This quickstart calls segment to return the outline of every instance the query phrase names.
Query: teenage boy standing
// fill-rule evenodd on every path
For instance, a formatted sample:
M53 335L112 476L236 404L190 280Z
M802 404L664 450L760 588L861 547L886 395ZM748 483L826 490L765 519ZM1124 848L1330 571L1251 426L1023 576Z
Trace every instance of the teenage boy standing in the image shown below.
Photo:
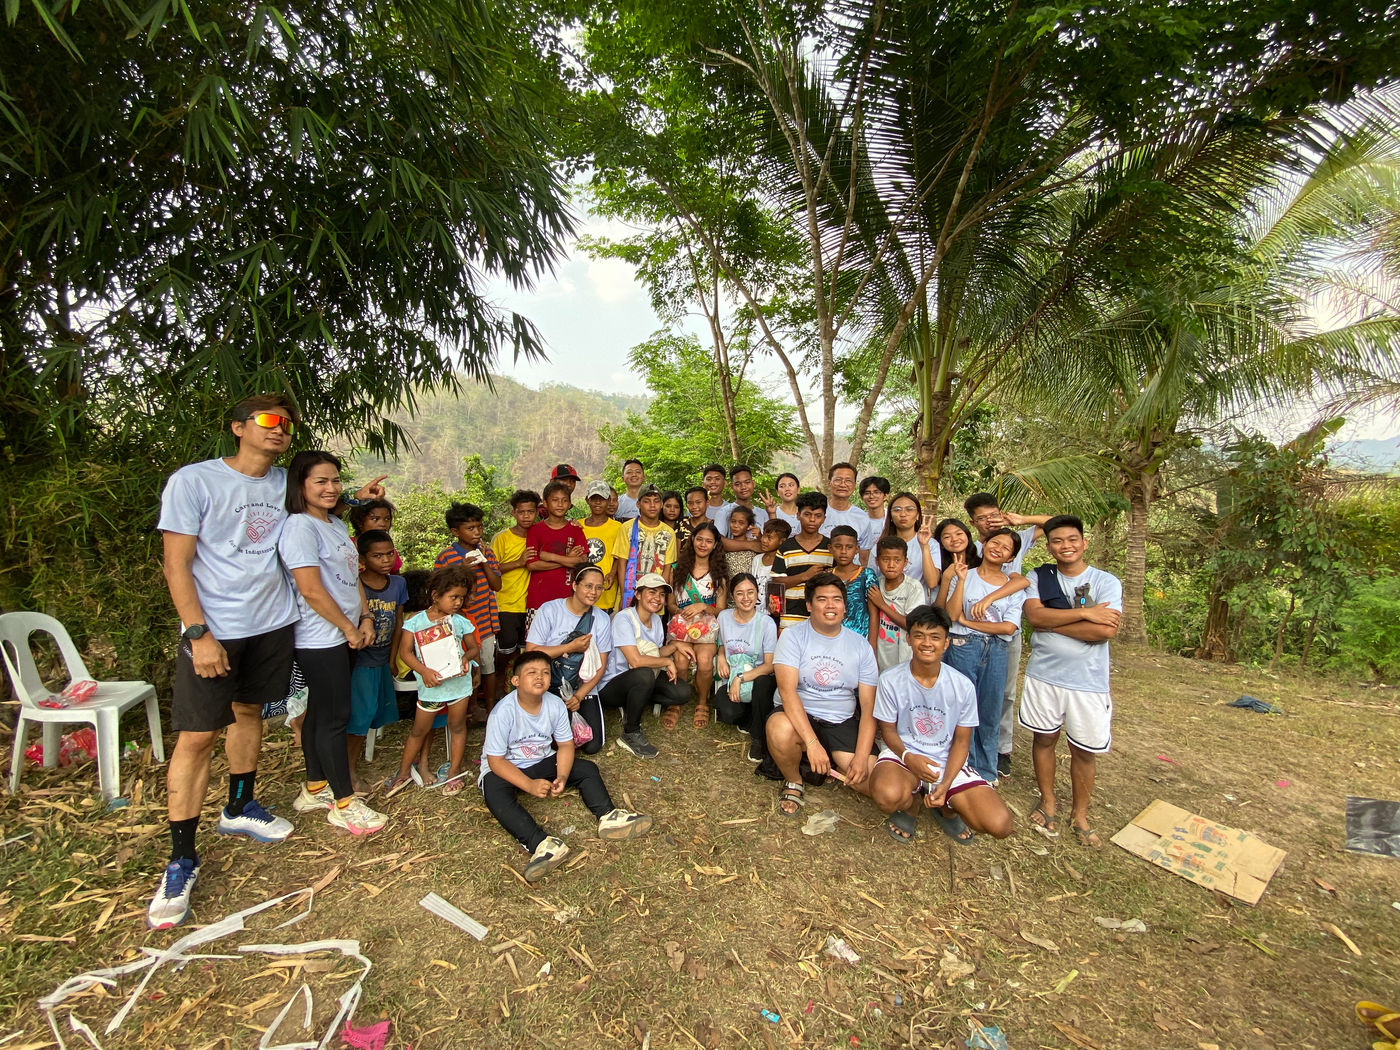
M297 418L286 397L274 394L249 396L234 406L230 427L238 443L234 455L185 466L172 475L163 490L158 528L163 536L163 572L182 630L174 674L171 725L177 736L167 772L167 802L172 854L147 912L147 926L164 930L185 920L200 861L194 845L199 816L208 787L211 755L220 732L226 730L225 749L230 769L228 802L220 812L217 831L270 843L283 841L292 831L291 822L271 814L254 797L255 778L262 737L261 705L286 696L291 670L296 600L276 550L286 512L286 473L275 461L288 447ZM356 493L357 498L383 498L380 477Z
M597 566L604 575L606 587L594 607L610 614L616 609L622 571L617 567L613 551L623 524L607 514L607 507L613 495L612 487L605 481L593 481L585 489L585 500L590 514L580 523L588 543L588 563Z
M619 522L637 517L637 496L645 480L644 466L639 459L629 459L624 462L622 469L622 478L626 491L618 496L618 505L614 516Z
M1080 518L1063 515L1050 518L1044 525L1047 547L1056 564L1040 566L1031 574L1024 612L1034 630L1021 704L1020 725L1034 733L1033 760L1041 802L1031 814L1031 821L1053 835L1057 832L1057 804L1054 790L1057 742L1062 729L1069 743L1072 792L1071 828L1083 844L1096 847L1102 843L1087 817L1096 771L1096 756L1110 749L1112 708L1108 641L1116 635L1122 608L1122 583L1111 574L1087 564L1084 557L1088 544Z
M659 574L669 586L673 567L677 557L677 544L674 530L660 519L661 491L655 484L646 484L638 493L638 517L622 524L616 539L613 554L620 566L620 585L618 608L625 609L631 605L638 578L651 573Z
M730 487L735 499L721 507L715 522L721 533L721 545L724 552L743 551L762 552L763 548L758 536L769 519L767 510L752 503L755 486L751 469L745 464L737 464L730 470ZM753 536L730 536L728 529L729 516L736 507L745 507L753 514Z
M726 519L721 515L726 504L723 494L727 478L726 468L718 464L709 464L702 469L702 486L707 493L706 516L724 531L722 525L727 524Z
M1002 511L994 494L978 491L964 501L965 512L978 534L977 549L979 553L988 537L1000 528L1019 528L1020 547L1015 556L1002 567L1007 574L1022 573L1022 561L1036 539L1043 534L1042 526L1049 520L1049 515L1025 516ZM1014 737L1015 704L1022 651L1022 633L1018 630L1008 638L1007 665L1001 720L998 729L998 778L1010 775Z

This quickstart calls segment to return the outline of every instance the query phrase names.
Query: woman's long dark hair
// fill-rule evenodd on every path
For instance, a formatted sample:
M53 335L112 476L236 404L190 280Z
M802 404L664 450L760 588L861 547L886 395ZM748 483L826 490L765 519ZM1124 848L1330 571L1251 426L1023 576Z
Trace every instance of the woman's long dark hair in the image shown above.
M293 514L306 513L307 509L304 496L304 483L311 470L316 466L322 464L332 464L338 473L342 470L341 461L334 455L323 450L307 450L296 453L287 469L287 481L284 505L287 512Z
M681 547L673 573L674 588L678 593L683 590L687 581L691 577L695 563L695 552L693 542L696 537L707 530L712 534L715 542L709 557L709 571L715 586L716 599L727 593L727 583L724 573L723 552L719 530L712 522L708 521L696 526L688 542Z
M954 518L947 518L937 524L932 534L934 541L938 543L941 559L940 565L945 569L952 564L954 555L944 547L941 538L944 529L948 526L954 526L962 530L968 538L967 548L964 554L966 564L970 569L979 567L981 563L981 554L977 549L975 537L969 527L959 520Z
M893 521L892 510L895 503L902 499L909 499L914 503L917 511L914 527L915 534L921 528L923 519L921 503L914 494L906 491L901 491L888 500L886 521L882 536L898 535L898 531Z

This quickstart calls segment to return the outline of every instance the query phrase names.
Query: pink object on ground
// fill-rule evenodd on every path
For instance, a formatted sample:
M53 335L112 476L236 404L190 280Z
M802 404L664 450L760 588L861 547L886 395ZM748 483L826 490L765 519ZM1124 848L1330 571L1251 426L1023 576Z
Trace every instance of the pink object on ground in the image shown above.
M391 1021L385 1020L372 1025L360 1028L353 1028L347 1023L340 1035L341 1043L357 1050L384 1050L387 1040Z

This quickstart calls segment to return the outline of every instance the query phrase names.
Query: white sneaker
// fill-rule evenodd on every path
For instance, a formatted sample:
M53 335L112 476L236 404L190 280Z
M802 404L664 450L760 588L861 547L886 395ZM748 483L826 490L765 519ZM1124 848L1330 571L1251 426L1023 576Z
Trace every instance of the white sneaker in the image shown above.
M360 797L354 797L347 806L341 807L332 802L326 820L333 826L341 828L356 836L370 834L381 829L387 821L386 816L372 809Z
M274 815L255 800L250 800L241 815L230 817L222 808L216 829L218 833L228 835L242 835L263 843L274 843L283 841L293 832L293 826L290 821Z
M568 845L558 838L550 836L543 840L536 848L524 871L524 877L527 882L534 883L556 868L565 860L570 851Z
M310 792L304 783L293 803L294 810L301 813L331 809L335 807L336 800L334 793L329 785L314 793Z
M199 861L182 858L168 863L162 876L160 885L148 908L147 926L152 929L167 929L180 924L188 916L190 896L197 877Z
M599 819L598 837L607 840L622 840L641 836L649 831L653 823L653 817L619 809L615 809Z

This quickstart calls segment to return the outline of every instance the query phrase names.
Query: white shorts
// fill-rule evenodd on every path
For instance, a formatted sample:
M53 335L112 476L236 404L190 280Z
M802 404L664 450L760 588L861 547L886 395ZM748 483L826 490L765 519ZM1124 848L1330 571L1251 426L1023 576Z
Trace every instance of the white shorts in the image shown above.
M979 775L967 764L955 775L947 793L949 797L975 786L988 786L986 780ZM876 762L893 762L907 769L903 764L900 757L896 755L887 747L882 744ZM921 780L914 793L932 792L933 785ZM941 765L927 756L920 755L928 760L940 777L943 771Z
M1027 676L1024 680L1018 719L1021 726L1035 733L1051 734L1063 729L1070 743L1081 750L1093 753L1107 753L1111 745L1112 700L1110 694L1065 688Z
M482 673L488 675L495 673L495 657L497 645L497 637L495 633L479 639L480 652L477 660Z

